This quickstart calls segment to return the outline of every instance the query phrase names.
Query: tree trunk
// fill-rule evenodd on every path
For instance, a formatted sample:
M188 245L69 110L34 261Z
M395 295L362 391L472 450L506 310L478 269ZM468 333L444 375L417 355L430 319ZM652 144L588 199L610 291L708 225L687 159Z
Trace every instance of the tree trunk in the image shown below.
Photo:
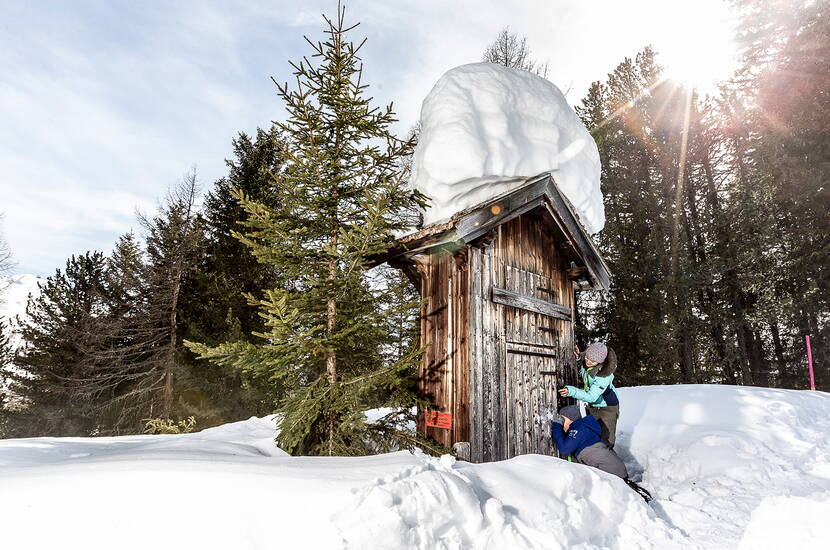
M753 335L751 330L747 323L742 320L739 323L736 333L738 344L738 349L741 361L740 365L742 377L742 385L753 385L753 378L751 369L750 352L750 347L752 344Z
M735 330L739 360L739 369L741 373L741 383L745 385L752 385L752 375L750 369L750 360L747 341L747 334L751 334L751 330L745 319L745 300L743 294L738 285L737 276L733 267L728 267L724 270L723 278L736 321ZM707 157L702 161L707 183L707 198L713 213L717 237L716 243L718 256L727 262L734 261L733 249L727 228L721 222L723 218L709 158ZM734 372L734 367L730 365Z
M332 350L327 352L326 359L326 375L329 384L333 386L337 381L337 361L336 352ZM327 302L327 332L330 339L333 335L336 327L337 303L335 298L330 297ZM334 455L334 429L336 420L332 411L329 410L327 414L327 451L329 456ZM328 280L332 282L337 279L338 264L336 258L329 260L329 269ZM332 234L330 241L334 247L338 241L336 229Z
M327 328L329 339L333 334L336 327L337 305L336 299L330 297L327 302ZM326 359L326 371L327 379L330 384L334 384L337 380L336 359L336 354L334 350L327 352ZM329 273L328 277L329 281L335 281L337 277L337 260L333 259L329 261ZM337 245L337 235L335 231L331 238L331 244Z
M773 341L774 352L778 369L778 379L782 381L787 378L787 367L784 354L784 350L781 339L779 327L777 321L773 320L769 322Z
M173 285L171 299L171 308L169 316L169 338L164 369L164 384L163 417L169 418L172 410L173 400L173 369L175 362L175 356L177 341L177 303L181 284L182 270L178 266L174 272Z

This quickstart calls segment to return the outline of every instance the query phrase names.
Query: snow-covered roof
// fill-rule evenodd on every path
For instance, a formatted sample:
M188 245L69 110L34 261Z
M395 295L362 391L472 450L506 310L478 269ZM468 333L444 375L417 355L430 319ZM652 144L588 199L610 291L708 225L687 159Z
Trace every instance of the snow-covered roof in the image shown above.
M590 233L596 233L604 227L604 210L600 185L600 160L595 142L557 87L549 81L526 71L485 63L476 63L453 68L441 77L422 103L420 135L413 162L411 186L431 198L432 204L425 214L425 224L431 224L448 219L458 212L525 185L529 177L545 172L553 173L560 189L573 206L581 222Z

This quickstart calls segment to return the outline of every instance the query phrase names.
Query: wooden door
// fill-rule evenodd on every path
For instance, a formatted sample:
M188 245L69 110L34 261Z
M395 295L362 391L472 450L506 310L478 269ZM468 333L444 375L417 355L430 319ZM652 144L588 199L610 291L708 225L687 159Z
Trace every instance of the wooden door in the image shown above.
M505 457L510 457L528 453L551 454L555 452L549 434L551 414L558 409L558 396L556 391L560 386L567 356L563 344L563 331L572 331L570 309L556 303L558 293L554 280L547 276L505 264L504 269L504 288L494 286L492 297L503 320L504 383L503 387L506 418L504 440Z
M556 392L563 384L573 384L573 285L566 275L567 266L549 232L545 232L538 219L522 217L500 227L491 240L470 248L469 352L470 356L470 433L471 459L475 462L500 460L527 453L553 454L553 447L549 438L550 416L561 403Z

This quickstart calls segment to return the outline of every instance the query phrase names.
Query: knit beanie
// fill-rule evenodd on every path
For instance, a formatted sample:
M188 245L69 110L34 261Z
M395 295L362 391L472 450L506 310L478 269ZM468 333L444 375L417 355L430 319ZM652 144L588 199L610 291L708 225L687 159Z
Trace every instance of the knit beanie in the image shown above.
M605 361L608 353L606 345L602 343L591 343L585 351L585 357L597 363L601 363Z
M560 415L573 421L579 420L582 417L580 409L577 405L570 405L563 407L560 411Z

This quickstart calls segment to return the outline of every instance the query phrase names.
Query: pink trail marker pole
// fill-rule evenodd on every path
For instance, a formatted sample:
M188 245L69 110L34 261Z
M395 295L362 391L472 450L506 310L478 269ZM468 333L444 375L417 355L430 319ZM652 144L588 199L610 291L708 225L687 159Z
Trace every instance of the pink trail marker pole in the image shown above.
M812 391L815 391L815 387L813 365L811 347L810 336L806 334L806 343L808 359L808 364L810 379L810 386Z

